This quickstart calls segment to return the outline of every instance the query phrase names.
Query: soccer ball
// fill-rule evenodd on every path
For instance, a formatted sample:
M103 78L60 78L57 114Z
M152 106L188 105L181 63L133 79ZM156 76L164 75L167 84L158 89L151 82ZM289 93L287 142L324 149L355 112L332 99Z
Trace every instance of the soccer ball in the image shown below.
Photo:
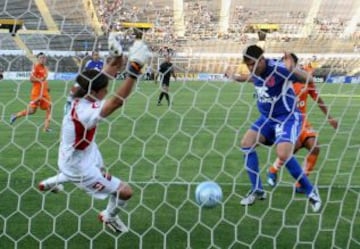
M195 199L198 204L204 207L214 207L222 201L223 194L222 191L221 187L215 182L210 181L206 181L201 183L196 187L195 194Z

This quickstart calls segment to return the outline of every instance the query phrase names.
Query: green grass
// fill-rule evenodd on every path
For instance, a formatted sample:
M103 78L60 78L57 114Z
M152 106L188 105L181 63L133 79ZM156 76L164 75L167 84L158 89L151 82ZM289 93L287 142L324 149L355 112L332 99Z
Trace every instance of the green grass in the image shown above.
M312 214L305 197L292 192L293 181L285 170L281 172L281 183L273 190L266 186L270 198L247 208L240 206L239 200L249 190L249 181L243 167L243 160L238 145L242 135L258 115L252 95L253 90L250 84L196 82L172 83L171 88L174 104L169 108L165 105L157 107L158 86L148 82L142 82L124 108L100 125L97 140L107 166L111 173L130 183L135 193L121 217L130 226L130 232L119 236L112 234L97 221L97 213L105 207L107 202L94 200L70 184L65 185L65 192L57 195L50 193L40 193L36 187L39 180L57 173L57 153L63 104L71 82L50 82L54 106L52 126L54 133L43 133L41 129L45 113L41 110L32 116L17 120L13 127L8 124L10 114L25 108L28 101L30 84L25 82L1 81L0 86L0 111L2 119L0 130L0 249L17 248L77 248L172 248L360 248L360 242L360 162L360 127L359 123L360 85L340 84L317 84L333 116L339 119L340 125L338 132L332 129L318 108L309 99L310 119L320 133L321 153L316 169L310 178L319 186L324 205L320 214ZM202 209L194 202L194 190L198 182L209 179L217 181L224 191L223 204L212 209ZM275 149L263 146L258 148L262 172L262 178L265 182L266 168L274 159ZM297 157L302 161L306 151L301 151Z

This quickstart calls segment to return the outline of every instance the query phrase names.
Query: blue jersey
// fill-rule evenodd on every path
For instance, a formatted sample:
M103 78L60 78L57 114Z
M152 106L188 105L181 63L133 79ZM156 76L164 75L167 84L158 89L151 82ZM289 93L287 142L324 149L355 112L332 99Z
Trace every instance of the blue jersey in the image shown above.
M252 81L253 81L256 93L258 110L263 115L267 117L276 117L281 115L293 113L294 111L298 111L296 107L296 96L294 91L292 87L292 82L298 79L290 72L288 70L283 63L270 59L266 59L266 68L264 73L260 76L252 75Z
M90 60L85 64L85 69L87 70L94 69L100 71L101 71L103 67L103 63L104 65L103 61L99 60L98 61Z

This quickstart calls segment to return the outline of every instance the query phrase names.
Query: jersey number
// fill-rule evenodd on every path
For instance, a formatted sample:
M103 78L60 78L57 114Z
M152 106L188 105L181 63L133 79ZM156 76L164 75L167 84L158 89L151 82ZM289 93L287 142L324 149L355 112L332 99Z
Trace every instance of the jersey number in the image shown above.
M96 182L93 186L93 188L97 190L98 191L102 191L105 187L102 183L98 182Z

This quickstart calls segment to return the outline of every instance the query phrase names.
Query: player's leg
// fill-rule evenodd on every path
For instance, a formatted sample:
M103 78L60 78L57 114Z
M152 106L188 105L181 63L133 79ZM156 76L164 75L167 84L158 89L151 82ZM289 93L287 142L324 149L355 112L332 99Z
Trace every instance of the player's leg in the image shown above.
M161 88L160 96L159 94L157 105L160 106L161 104L161 102L164 96L164 92Z
M297 135L300 130L301 121L299 124L297 115L296 114L291 117L285 117L284 122L276 128L277 135L276 144L276 150L278 158L282 161L294 179L298 181L304 189L305 193L308 197L311 204L314 212L318 212L321 207L321 199L316 190L310 182L307 177L302 170L301 166L293 155L293 153L297 138Z
M309 152L306 157L304 163L304 167L303 167L305 175L309 176L310 174L313 170L315 166L320 152L320 148L317 142L317 137L312 136L307 138L304 142L304 146ZM299 193L304 193L304 189L303 188L299 182L296 182L296 192Z
M251 205L258 199L262 200L266 198L266 194L263 189L262 183L260 178L258 157L257 153L255 149L257 144L261 143L265 143L266 139L264 135L260 134L267 129L260 131L259 127L265 127L266 120L264 117L260 117L244 135L241 144L241 149L244 153L244 162L247 173L252 186L251 189L245 198L242 199L240 203L242 205Z
M108 198L108 203L105 209L99 213L98 219L102 222L115 232L127 232L128 230L125 224L121 220L118 215L121 208L125 206L127 201L132 197L133 192L130 186L116 177L114 177L109 174L103 174L99 168L92 168L97 174L91 173L89 177L84 177L83 181L75 183L78 187L85 190L89 194L95 198L102 199Z
M114 193L110 194L108 202L106 209L101 212L100 211L99 217L100 221L104 222L107 226L115 232L127 232L128 230L126 226L121 220L118 216L118 214L121 208L125 206L127 201L132 197L133 192L131 188L127 183L123 182L121 182L119 187L117 191Z
M165 83L163 87L164 91L164 95L168 104L168 106L170 105L170 101L169 88L169 82L168 82L166 83Z
M37 109L38 104L35 102L31 101L27 108L23 110L16 113L11 114L10 120L10 124L13 124L18 118L23 117L29 115L35 114Z
M305 169L305 174L308 175L313 171L317 161L318 157L320 153L320 149L319 145L317 141L317 137L311 137L307 139L304 145L309 150L309 154L307 156L305 160L305 166L304 171Z
M51 99L49 95L45 95L40 101L40 108L46 112L45 116L44 127L43 131L47 132L51 132L50 126L51 114L52 108Z
M158 98L158 100L157 105L161 105L162 100L167 94L167 90L168 90L165 84L162 84L161 88L161 92Z
M269 186L274 187L276 186L278 178L277 175L278 172L283 165L284 161L278 159L277 157L273 164L269 167L267 175L267 182ZM299 150L304 147L304 144L303 143L306 137L306 134L305 129L302 129L298 139L297 140L294 151L294 154Z
M279 159L280 158L276 158L276 159L273 164L269 167L267 175L267 182L269 186L274 187L276 186L278 178L277 174L281 167L282 167L283 163L284 162Z
M60 172L60 173L56 175L43 180L39 183L38 187L40 191L52 191L50 192L57 193L63 191L64 187L63 188L63 183L69 182L69 180L64 174Z
M51 132L52 130L50 128L51 112L51 105L45 110L46 112L46 114L44 123L44 127L43 131L46 132Z
M89 155L82 157L79 167L85 169L87 176L82 177L81 181L73 182L79 187L95 198L102 199L109 198L106 209L100 212L99 217L100 221L116 232L126 232L127 228L118 216L121 207L124 207L126 203L131 197L133 192L130 186L116 177L112 176L104 171L102 166L103 162L101 154L98 150L97 146L93 146L91 152Z
M30 99L31 99L29 104L26 109L23 110L19 112L11 114L10 120L10 124L13 124L18 118L23 117L29 115L35 114L38 106L39 106L40 102L40 90L37 88L33 88L31 94Z

